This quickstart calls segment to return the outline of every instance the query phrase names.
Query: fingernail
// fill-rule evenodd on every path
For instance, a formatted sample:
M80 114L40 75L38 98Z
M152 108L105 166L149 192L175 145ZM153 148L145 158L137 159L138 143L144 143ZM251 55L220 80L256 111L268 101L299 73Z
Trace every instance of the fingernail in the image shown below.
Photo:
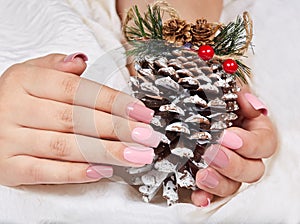
M228 148L235 150L241 148L243 144L243 141L238 135L231 131L225 130L224 131L222 136L220 140L219 138L219 143Z
M124 151L124 157L127 161L140 164L151 164L153 160L154 156L154 151L152 148L148 148L144 147L145 148L139 147L126 147Z
M203 156L203 158L208 165L216 166L216 167L220 168L224 168L228 166L229 162L229 160L227 156L223 150L222 149L221 150L219 145L212 145L206 150Z
M75 58L80 58L84 61L88 61L88 58L85 54L78 52L77 53L71 54L67 56L64 58L64 62L73 62Z
M248 93L245 93L245 97L248 101L253 107L256 110L260 110L264 115L268 115L268 110L265 104L258 99L257 97L252 94Z
M219 182L219 181L216 175L211 172L207 170L203 170L198 174L197 175L197 182L201 185L203 185L209 188L214 188L218 186Z
M128 116L138 121L144 122L146 123L150 123L154 115L154 111L144 106L137 103L130 103L127 107L127 112Z
M206 203L200 206L202 207L205 208L203 207L207 207L211 204L211 200L208 198L207 197Z
M113 173L113 171L112 167L108 166L93 165L95 166L90 166L86 171L86 176L92 179L96 179L107 178L112 177Z
M133 140L138 143L148 146L153 147L157 147L159 144L162 138L162 134L153 130L151 127L138 127L134 129L133 130L131 134Z

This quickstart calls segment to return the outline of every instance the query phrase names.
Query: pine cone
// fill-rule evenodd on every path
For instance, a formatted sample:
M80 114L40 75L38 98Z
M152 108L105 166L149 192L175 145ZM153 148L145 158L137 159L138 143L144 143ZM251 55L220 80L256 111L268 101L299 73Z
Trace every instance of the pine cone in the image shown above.
M186 23L186 21L184 20L176 19L172 19L165 22L163 28L163 38L170 43L176 44L177 46L181 46L191 41L192 39L191 32L190 34L191 25Z
M197 46L206 45L213 45L213 40L215 36L215 33L219 30L220 26L220 25L215 24L211 23L208 23L207 20L203 19L199 19L196 21L196 25L192 25L191 29L192 39L192 44Z
M138 75L131 78L131 86L133 91L133 95L143 101L145 105L155 111L155 115L151 123L154 129L166 135L155 150L156 156L152 164L141 168L131 168L127 171L131 174L139 174L139 176L134 178L136 185L140 185L139 191L143 194L143 199L148 203L156 194L163 187L163 197L167 199L168 204L171 205L179 201L179 197L178 192L179 188L196 189L195 178L197 171L207 166L202 157L206 149L212 145L217 143L223 130L233 125L233 121L238 118L235 112L239 108L236 101L238 88L236 84L235 76L228 74L223 70L221 61L213 60L206 62L199 58L196 52L189 50L179 48L161 56L146 55L136 59L135 69L137 70Z

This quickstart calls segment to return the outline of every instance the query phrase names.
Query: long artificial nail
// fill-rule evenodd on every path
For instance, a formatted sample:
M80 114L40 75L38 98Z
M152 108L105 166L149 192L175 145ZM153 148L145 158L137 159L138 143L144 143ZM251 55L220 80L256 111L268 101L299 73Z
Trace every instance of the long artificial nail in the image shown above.
M154 115L154 111L144 106L137 103L130 103L127 107L127 113L129 117L138 121L144 122L146 123L150 123Z
M225 130L224 130L223 134L220 140L219 139L219 143L226 147L227 147L234 150L241 148L243 145L243 141L238 135L231 131Z
M260 110L264 115L268 115L268 110L265 104L258 99L257 97L252 94L248 93L245 93L245 97L255 110Z
M131 147L133 146L125 148L124 153L124 157L127 161L139 164L151 164L153 160L155 153L154 155L154 151L152 148L140 147Z
M73 62L75 58L80 58L84 61L88 61L88 58L85 54L78 52L77 53L71 54L67 56L64 58L64 62Z
M212 145L206 150L203 156L203 158L208 165L211 165L220 168L224 168L228 166L229 162L229 160L227 156L223 150L222 149L221 150L219 145Z
M88 167L88 169L86 171L86 176L92 179L96 179L107 178L112 177L113 173L113 171L112 167L108 166L96 165L95 165Z
M138 127L134 129L133 130L131 134L133 140L138 143L148 146L153 147L157 147L159 144L162 138L162 134L153 130L151 127Z
M207 170L202 170L197 176L197 182L201 185L203 185L209 188L214 188L218 186L219 182L219 181L216 175L211 172Z

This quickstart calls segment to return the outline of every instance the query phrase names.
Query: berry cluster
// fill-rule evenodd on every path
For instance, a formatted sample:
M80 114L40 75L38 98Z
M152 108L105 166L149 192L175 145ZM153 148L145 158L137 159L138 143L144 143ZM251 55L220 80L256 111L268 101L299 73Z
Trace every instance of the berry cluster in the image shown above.
M200 58L201 58L205 61L207 61L213 58L214 56L214 50L211 46L207 45L202 45L198 50L198 54ZM230 74L232 74L236 72L238 68L238 66L235 60L231 59L225 59L227 60L223 61L223 67L224 71Z

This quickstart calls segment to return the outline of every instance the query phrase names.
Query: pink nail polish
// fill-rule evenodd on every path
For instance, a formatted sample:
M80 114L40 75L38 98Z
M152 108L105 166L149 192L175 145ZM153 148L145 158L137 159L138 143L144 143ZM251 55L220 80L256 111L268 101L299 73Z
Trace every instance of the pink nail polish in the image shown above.
M154 115L154 111L144 106L137 103L130 103L127 107L127 112L128 116L138 121L144 122L146 123L150 123Z
M206 150L203 156L203 158L208 165L211 165L220 168L224 168L228 166L229 162L229 160L227 156L224 151L220 148L220 145L212 145Z
M154 151L152 148L148 148L144 147L145 148L139 147L134 147L133 146L125 148L124 153L124 157L127 161L139 164L151 164L153 160L154 156Z
M214 188L218 186L219 182L217 176L211 172L207 170L202 170L197 176L197 182L201 185L203 185L209 188Z
M201 205L201 207L206 208L204 207L208 207L211 203L211 201L208 197L207 200L206 204Z
M88 61L88 58L85 54L78 52L77 53L71 54L65 57L64 62L73 62L75 58L80 58L84 61Z
M235 150L241 148L243 145L243 141L238 135L231 131L225 130L224 130L223 134L221 138L220 140L219 138L219 143L228 148Z
M245 93L245 97L248 101L253 107L256 110L260 110L264 115L268 115L268 111L266 105L260 101L257 97L252 94L248 93Z
M86 176L92 179L96 179L107 178L112 177L113 173L113 171L112 167L108 166L96 165L92 166L90 166L86 171Z
M138 127L134 129L133 130L131 134L133 140L138 143L148 146L153 147L157 147L159 144L162 138L162 134L153 130L151 127Z

